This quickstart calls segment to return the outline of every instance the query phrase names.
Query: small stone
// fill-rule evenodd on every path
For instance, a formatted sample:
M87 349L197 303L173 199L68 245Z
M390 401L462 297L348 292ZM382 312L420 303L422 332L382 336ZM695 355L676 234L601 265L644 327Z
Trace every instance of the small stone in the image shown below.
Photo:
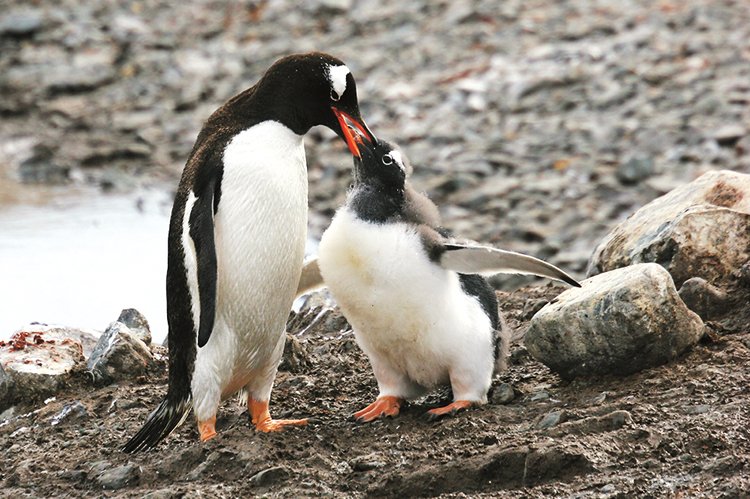
M103 471L95 478L97 484L104 489L113 490L117 490L129 486L136 485L140 481L141 471L140 466L128 463L128 464Z
M43 12L38 9L28 9L24 8L11 11L6 11L0 19L0 37L17 37L19 38L28 36L40 30L43 24Z
M351 473L352 469L350 465L346 461L342 461L334 465L334 470L337 474L341 475L345 475Z
M89 417L89 413L85 405L76 400L65 405L61 411L50 419L51 426L56 426L65 422L76 421L87 418Z
M516 394L513 386L507 383L501 383L492 389L489 396L489 400L491 404L497 405L501 405L510 403L515 398Z
M378 453L372 453L370 454L356 457L350 460L349 464L352 470L356 472L362 472L384 467L386 464Z
M70 180L70 168L56 163L54 150L43 144L35 144L31 150L31 154L17 165L18 175L21 181L25 183L36 183L54 185L64 184Z
M545 401L550 399L550 394L546 391L542 390L534 393L531 395L530 400L535 402L538 401Z
M6 421L12 418L16 415L17 411L17 410L16 406L12 406L0 413L0 422Z
M727 293L719 288L708 283L705 279L698 277L694 277L684 282L679 291L680 297L691 310L696 313L705 321L721 315L724 313L729 305Z
M495 435L487 435L482 439L482 443L487 446L495 445L499 443L499 438Z
M684 409L684 412L689 415L696 415L708 413L712 408L708 405L703 405L699 405L689 406Z
M291 475L288 469L282 466L275 466L261 471L250 477L249 482L253 485L259 487L266 487L287 479Z
M320 11L334 13L341 13L349 11L353 5L353 0L311 0L311 7L313 11Z
M154 361L152 353L146 344L135 336L126 325L119 322L113 322L101 336L97 345L90 357L87 364L88 369L94 378L95 383L110 383L118 380L130 378L143 374Z
M127 326L134 335L144 343L147 345L151 345L152 337L148 321L137 309L123 309L120 314L117 321Z
M607 397L607 392L602 392L602 393L591 399L590 403L592 404L590 405L600 405L605 402L605 401Z
M739 124L728 124L724 125L714 132L713 137L717 142L720 145L724 147L733 147L747 132L743 126Z
M536 426L539 429L545 429L550 428L564 421L563 416L564 415L562 411L554 411L547 414L540 419Z
M649 157L634 156L620 164L620 165L616 171L616 177L623 185L634 185L648 178L654 174L655 169L653 159Z
M672 360L696 344L703 334L703 324L700 318L688 309L679 297L670 276L664 268L654 263L635 265L601 274L582 282L583 287L566 290L551 303L534 316L524 340L526 346L533 357L568 379L578 376L609 374L625 375Z

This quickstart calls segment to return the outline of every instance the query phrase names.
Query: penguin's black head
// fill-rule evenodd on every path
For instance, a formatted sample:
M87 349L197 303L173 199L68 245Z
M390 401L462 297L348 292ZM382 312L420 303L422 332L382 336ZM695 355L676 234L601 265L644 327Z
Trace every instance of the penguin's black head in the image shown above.
M331 129L345 141L354 156L359 157L361 147L376 140L361 117L358 104L356 84L350 71L341 60L324 53L308 53L284 57L275 63L267 72L259 84L257 90L261 97L272 101L280 116L280 120L298 134L305 134L312 126L323 125Z
M411 168L405 155L403 155L398 147L383 140L376 139L371 143L360 148L362 156L354 158L354 166L355 182L372 184L377 185L386 190L403 192L404 187Z

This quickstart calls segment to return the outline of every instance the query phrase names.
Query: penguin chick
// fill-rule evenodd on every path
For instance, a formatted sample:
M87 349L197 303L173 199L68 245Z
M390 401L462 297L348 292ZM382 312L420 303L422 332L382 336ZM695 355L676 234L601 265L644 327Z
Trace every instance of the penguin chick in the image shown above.
M153 447L181 424L193 409L202 441L215 437L216 413L221 401L242 390L248 394L247 406L252 422L258 431L268 432L306 423L305 419L273 420L269 413L269 398L283 349L286 319L298 289L305 289L310 276L315 277L315 270L301 278L306 237L307 209L307 175L303 137L312 126L325 125L345 140L352 154L358 155L360 147L374 138L360 117L355 82L345 63L327 54L311 53L284 57L271 66L257 84L229 100L209 117L199 134L182 175L171 214L168 242L167 297L169 364L169 387L165 398L149 416L143 427L123 448L126 453Z
M354 184L343 207L339 209L320 242L318 263L322 277L353 329L358 344L367 355L378 383L379 393L376 401L354 414L358 421L367 422L383 416L397 416L403 401L417 398L436 386L451 384L454 402L427 412L432 417L439 417L486 401L494 370L504 363L504 355L498 355L495 332L500 326L496 295L481 273L517 273L544 276L578 286L575 280L553 265L529 256L470 243L460 243L441 234L436 206L424 195L417 193L408 183L408 162L400 151L386 142L375 140L354 163Z

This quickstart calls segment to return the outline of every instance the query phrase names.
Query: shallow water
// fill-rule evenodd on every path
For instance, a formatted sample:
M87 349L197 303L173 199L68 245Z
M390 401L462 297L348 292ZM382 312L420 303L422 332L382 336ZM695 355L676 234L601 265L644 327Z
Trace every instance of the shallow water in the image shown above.
M131 194L106 195L87 191L48 195L42 204L13 203L0 205L0 338L6 338L29 322L37 322L103 330L116 319L123 308L136 308L144 314L150 323L155 342L160 342L166 335L165 288L167 232L171 198L164 190L145 190Z

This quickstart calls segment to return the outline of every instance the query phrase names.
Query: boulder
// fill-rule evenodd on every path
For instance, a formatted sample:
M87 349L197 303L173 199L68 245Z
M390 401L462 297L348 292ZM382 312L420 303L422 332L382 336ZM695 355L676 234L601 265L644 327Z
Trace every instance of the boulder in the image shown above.
M706 173L694 181L678 188L642 207L608 234L596 248L590 260L587 272L589 276L638 263L656 262L667 269L678 287L691 277L699 277L714 285L731 286L739 270L750 258L750 175L726 170Z
M154 362L154 358L148 346L131 331L129 327L118 321L114 321L101 336L96 347L88 360L87 366L96 384L104 384L144 374Z
M583 281L583 287L566 290L533 317L524 341L530 355L567 379L575 377L608 374L625 375L670 361L694 346L703 335L703 322L680 299L670 275L660 265L649 263L635 265L601 274Z
M40 399L54 394L69 381L74 370L83 364L84 359L82 346L80 341L63 335L53 330L36 332L23 330L16 332L8 341L0 341L0 412L12 406L16 401L27 402Z

